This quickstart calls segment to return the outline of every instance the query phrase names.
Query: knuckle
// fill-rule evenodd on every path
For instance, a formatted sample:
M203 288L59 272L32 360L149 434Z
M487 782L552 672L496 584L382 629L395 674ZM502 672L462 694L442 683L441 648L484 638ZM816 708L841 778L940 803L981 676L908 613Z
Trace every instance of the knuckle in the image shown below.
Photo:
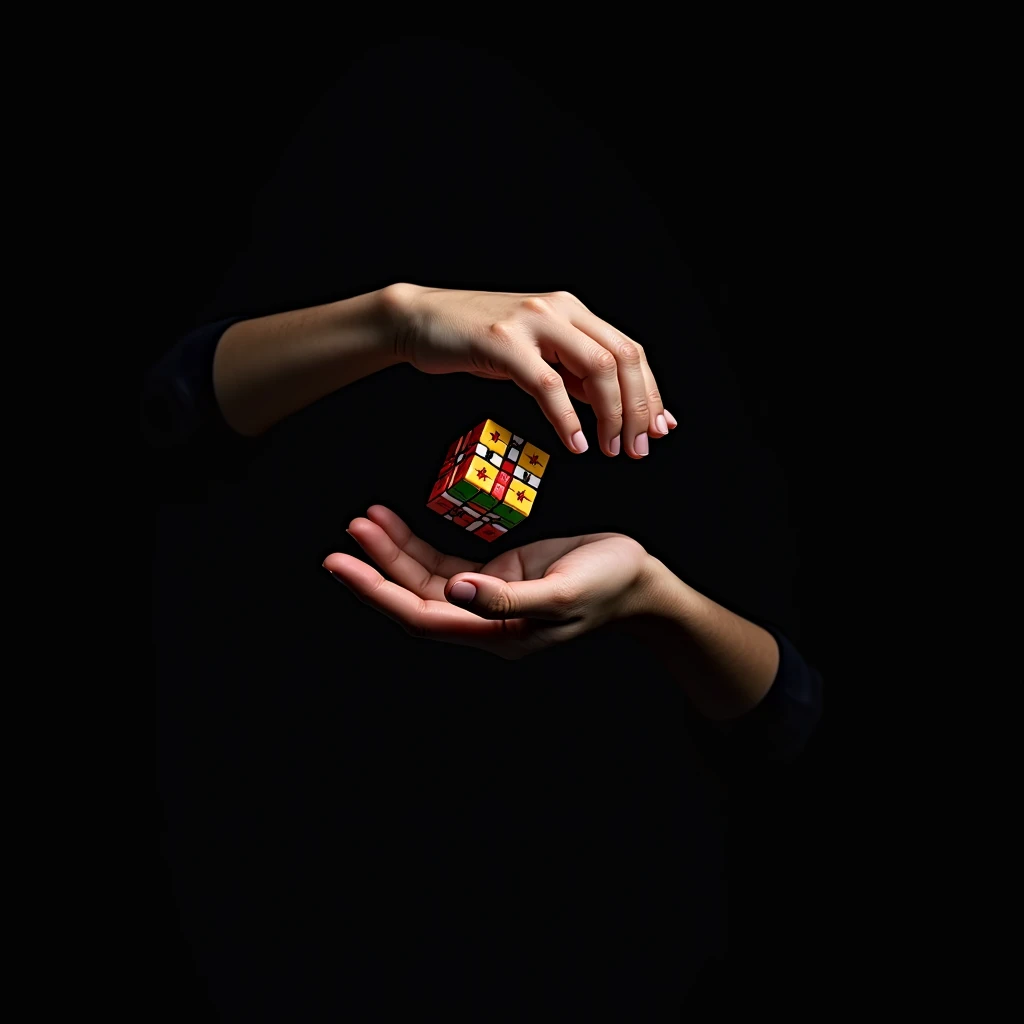
M657 387L653 387L648 394L648 404L653 408L662 408L663 406L661 395Z
M540 374L538 381L538 385L541 391L549 394L554 393L563 388L563 381L559 374L553 370L546 370Z
M539 296L531 296L523 300L522 307L528 311L534 313L544 315L548 314L552 312L552 307L546 298Z
M503 321L494 322L489 328L488 333L491 339L500 346L510 346L514 343L515 335L515 331L512 325Z
M586 307L579 298L572 293L566 290L557 290L550 293L550 298L556 302L564 304L572 304L585 309Z
M491 611L498 616L504 618L513 616L515 602L509 590L503 589L496 593L491 603Z
M640 361L640 354L635 343L627 340L619 343L617 351L619 359L627 366L637 366Z
M638 398L633 405L633 411L637 417L642 419L647 420L650 414L650 409L646 398Z
M603 376L608 376L615 373L617 368L617 363L614 354L606 349L601 349L595 356L593 362L596 375Z

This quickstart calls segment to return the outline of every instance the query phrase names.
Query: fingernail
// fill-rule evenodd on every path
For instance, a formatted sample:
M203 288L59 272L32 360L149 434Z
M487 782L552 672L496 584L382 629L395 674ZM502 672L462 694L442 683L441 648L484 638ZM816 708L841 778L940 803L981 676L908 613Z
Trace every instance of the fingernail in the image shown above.
M616 435L609 443L609 450L613 456L617 456L620 451L621 444L619 435Z
M668 422L668 424L671 428L675 428L678 424L678 422L671 412L665 408L664 414Z
M669 429L664 414L659 414L656 418L656 424L658 431L662 434L667 434Z
M577 453L587 452L589 445L581 429L572 435L571 441Z
M636 453L642 456L645 456L649 454L649 442L647 433L645 432L636 436L634 440L634 449Z
M450 598L459 603L467 604L473 601L476 595L477 591L476 587L471 583L467 581L460 581L453 585L449 593Z

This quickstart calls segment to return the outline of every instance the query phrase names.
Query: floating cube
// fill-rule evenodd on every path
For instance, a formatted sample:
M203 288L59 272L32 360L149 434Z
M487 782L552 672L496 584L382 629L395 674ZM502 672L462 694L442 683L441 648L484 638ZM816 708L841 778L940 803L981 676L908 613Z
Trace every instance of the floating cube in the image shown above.
M548 454L488 418L453 442L449 448L438 478L430 493L427 506L462 528L489 542L495 541L530 515L549 459Z

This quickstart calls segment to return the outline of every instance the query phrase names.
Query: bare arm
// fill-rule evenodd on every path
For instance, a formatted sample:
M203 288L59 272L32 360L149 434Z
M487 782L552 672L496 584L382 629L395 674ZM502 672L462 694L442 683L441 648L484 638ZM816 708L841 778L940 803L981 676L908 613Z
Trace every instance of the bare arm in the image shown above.
M698 710L709 719L721 720L735 718L753 709L765 696L775 680L779 665L778 645L770 633L718 604L687 585L657 558L650 555L638 583L643 613L628 622L658 654L673 678L677 680Z
M344 553L331 553L323 565L368 602L417 635L477 646L512 661L612 623L637 634L663 660L669 678L680 685L700 713L709 719L732 720L754 709L774 686L780 667L780 645L771 633L694 590L631 537L609 533L537 541L505 552L483 566L443 555L412 534L407 524L384 506L371 506L366 517L351 522L348 532L389 575L388 581L360 559Z
M395 353L388 288L327 304L243 321L230 325L221 338L212 361L214 389L223 417L234 430L245 436L257 436L288 416L352 382L402 361Z
M643 347L616 330L567 292L533 293L485 292L426 287L401 281L372 292L323 305L241 321L226 327L213 354L213 399L228 425L241 435L256 436L293 413L360 378L402 362L428 374L467 372L487 379L510 380L534 397L567 448L579 455L589 446L570 396L593 406L601 450L611 458L622 452L637 460L649 455L649 438L663 438L677 422L662 404L660 392Z

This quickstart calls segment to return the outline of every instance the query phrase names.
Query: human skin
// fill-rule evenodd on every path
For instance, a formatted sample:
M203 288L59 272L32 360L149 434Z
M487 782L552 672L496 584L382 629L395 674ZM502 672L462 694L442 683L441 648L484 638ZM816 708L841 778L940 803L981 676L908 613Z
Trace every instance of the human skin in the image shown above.
M416 637L475 647L512 661L616 621L636 631L654 648L670 677L680 685L698 711L710 719L731 720L752 710L770 689L778 670L779 648L771 634L692 589L636 541L620 533L603 533L539 541L505 551L484 565L441 553L413 534L401 518L384 506L374 505L348 525L349 534L390 579L359 558L340 552L331 553L322 564L362 601L388 616Z
M513 381L535 399L567 449L579 455L589 448L571 398L593 405L600 449L611 458L622 451L637 460L649 454L649 437L662 438L678 423L664 405L644 348L593 313L569 292L512 293L430 288L403 282L331 303L237 322L226 329L218 344L213 363L214 390L225 420L239 434L255 437L293 413L363 377L405 362L428 374L466 372L482 378Z
M588 446L570 397L593 405L602 453L641 459L649 452L648 437L663 438L678 423L664 406L644 349L564 292L532 294L437 289L402 283L328 304L242 321L226 329L214 353L214 390L226 422L241 435L256 436L293 413L367 375L407 362L427 374L467 372L483 378L512 380L533 396L570 451L581 454ZM545 540L504 552L485 565L445 556L426 545L389 509L375 505L349 525L349 533L391 577L388 581L367 563L346 553L331 553L323 564L361 598L417 636L480 647L504 658L517 658L615 621L641 632L699 710L710 718L731 719L752 709L770 688L778 667L778 647L770 634L693 590L629 536L611 533ZM475 595L466 603L459 600L471 583Z

